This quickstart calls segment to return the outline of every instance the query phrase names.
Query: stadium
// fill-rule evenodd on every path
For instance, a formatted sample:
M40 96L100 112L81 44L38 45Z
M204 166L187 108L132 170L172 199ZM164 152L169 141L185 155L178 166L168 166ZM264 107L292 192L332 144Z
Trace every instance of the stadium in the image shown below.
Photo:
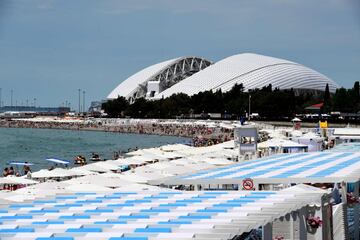
M214 63L204 58L192 56L173 59L150 66L134 74L122 82L108 95L107 99L114 99L121 95L132 103L138 98L156 99L165 98L178 93L183 93L191 96L200 92L210 90L215 91L220 90L224 92L228 91L236 84L242 84L246 90L265 87L271 84L273 88L286 89L293 89L296 91L304 91L315 92L324 91L328 83L330 92L334 93L339 86L332 80L319 72L297 63L282 59L250 53L244 53L231 56Z

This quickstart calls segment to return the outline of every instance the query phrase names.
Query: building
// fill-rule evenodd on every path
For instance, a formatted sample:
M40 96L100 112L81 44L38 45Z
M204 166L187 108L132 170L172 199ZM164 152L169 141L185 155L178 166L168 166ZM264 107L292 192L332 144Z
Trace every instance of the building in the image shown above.
M24 106L2 106L4 107L0 107L0 113L2 117L6 116L27 117L41 115L51 115L53 116L64 115L69 112L70 112L70 108L68 107L44 107Z
M107 99L113 99L122 96L133 102L136 98L145 97L149 99L156 99L165 98L178 93L184 93L189 95L193 95L203 91L211 90L215 91L220 90L224 92L228 91L236 84L242 84L246 90L250 89L261 88L270 84L273 88L286 89L293 89L296 91L324 91L327 83L331 92L335 92L339 86L332 80L318 72L300 64L286 60L272 57L249 53L232 55L213 64L208 60L202 58L192 57L186 57L174 59L150 66L133 75L121 83L108 95Z

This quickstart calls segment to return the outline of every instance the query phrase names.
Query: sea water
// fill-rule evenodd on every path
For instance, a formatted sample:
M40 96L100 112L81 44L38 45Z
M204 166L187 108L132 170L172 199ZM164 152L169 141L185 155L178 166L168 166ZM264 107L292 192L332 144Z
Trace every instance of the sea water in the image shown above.
M102 159L112 159L115 152L127 152L129 149L157 147L167 144L182 143L189 143L190 139L185 138L165 136L113 133L109 132L87 131L53 130L55 129L33 129L11 128L0 128L0 168L3 169L9 162L14 161L29 162L34 163L32 170L38 170L44 168L49 168L52 164L44 159L53 157L72 161L75 156L82 155L89 159L92 153L98 153Z

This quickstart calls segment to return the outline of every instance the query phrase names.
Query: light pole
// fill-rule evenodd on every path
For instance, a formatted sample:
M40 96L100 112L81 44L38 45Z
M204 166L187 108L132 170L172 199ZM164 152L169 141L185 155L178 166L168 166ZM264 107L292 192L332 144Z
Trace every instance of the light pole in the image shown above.
M0 109L2 106L2 88L0 88Z
M79 106L79 111L78 111L80 115L81 109L80 103L81 99L79 98L81 98L80 94L81 96L81 89L78 89L78 106L79 104L78 108Z
M248 121L250 121L251 116L250 118L251 112L251 95L249 92L249 108L248 115L249 113L248 117Z
M85 93L86 93L84 89L83 94L83 111L85 114Z
M13 105L13 89L11 89L11 102L10 100L11 104L11 108Z

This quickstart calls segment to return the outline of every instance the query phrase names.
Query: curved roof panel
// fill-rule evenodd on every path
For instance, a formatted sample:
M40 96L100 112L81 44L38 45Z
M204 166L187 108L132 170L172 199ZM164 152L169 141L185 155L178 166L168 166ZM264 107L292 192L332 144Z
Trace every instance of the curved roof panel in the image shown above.
M180 58L177 58L169 60L152 65L136 73L128 78L122 82L109 94L107 98L110 99L114 99L120 96L126 97L132 93L139 85L145 82L155 74L178 60Z
M323 75L311 69L299 64L286 60L255 54L245 53L228 57L189 77L157 95L155 98L168 97L176 93L184 93L189 95L193 95L199 92L209 90L216 90L220 89L225 92L229 90L236 84L243 84L246 90L249 89L260 88L272 84L272 86L282 89L291 89L289 88L299 89L324 90L327 83L331 92L334 92L338 86L335 82Z
M148 88L148 83L150 82L156 85L154 93L158 94L160 92L168 88L194 74L206 68L211 65L211 62L206 59L192 56L187 56L173 59L156 64L142 70L131 76L120 84L108 95L108 99L113 99L122 96L126 98L132 103L136 98L147 97L154 88Z

